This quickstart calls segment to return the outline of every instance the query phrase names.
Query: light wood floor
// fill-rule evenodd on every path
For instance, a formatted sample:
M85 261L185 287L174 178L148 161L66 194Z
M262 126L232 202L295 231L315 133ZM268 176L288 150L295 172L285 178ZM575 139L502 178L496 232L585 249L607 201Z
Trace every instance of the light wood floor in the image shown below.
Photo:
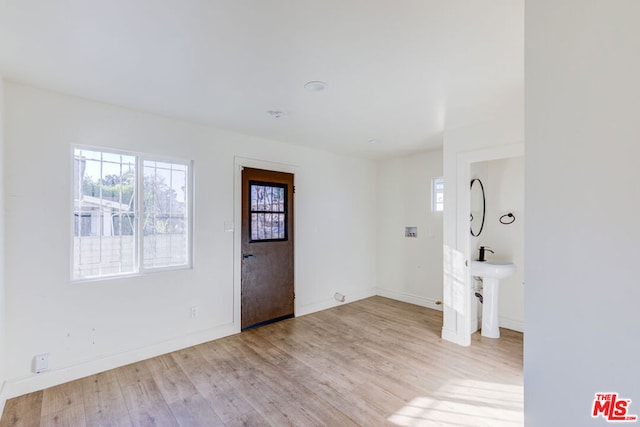
M302 317L288 320L123 367L9 400L0 421L0 426L239 426L317 426L383 425L516 426L523 424L522 367L522 334L502 329L502 339L494 340L474 334L471 347L460 347L440 339L442 316L440 312L380 297L374 297Z

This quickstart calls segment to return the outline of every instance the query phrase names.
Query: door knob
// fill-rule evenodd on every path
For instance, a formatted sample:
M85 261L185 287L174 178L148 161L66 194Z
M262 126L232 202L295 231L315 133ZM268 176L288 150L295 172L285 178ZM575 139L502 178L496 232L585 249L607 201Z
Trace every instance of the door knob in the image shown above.
M255 257L253 254L243 253L242 256L243 260L244 259Z

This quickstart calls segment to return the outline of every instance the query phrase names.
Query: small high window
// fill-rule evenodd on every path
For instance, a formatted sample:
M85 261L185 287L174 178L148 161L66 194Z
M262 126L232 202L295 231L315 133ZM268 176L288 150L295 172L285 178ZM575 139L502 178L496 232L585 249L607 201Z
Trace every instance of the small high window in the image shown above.
M432 212L442 212L444 209L444 181L443 177L439 177L432 179L431 205Z

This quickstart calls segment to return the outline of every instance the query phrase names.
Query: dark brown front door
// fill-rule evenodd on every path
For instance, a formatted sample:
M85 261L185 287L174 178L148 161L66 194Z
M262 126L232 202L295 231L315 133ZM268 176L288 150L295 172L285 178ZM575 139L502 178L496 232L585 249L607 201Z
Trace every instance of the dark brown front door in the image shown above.
M244 168L242 174L242 258L241 281L241 329L245 329L294 316L294 273L293 238L293 174L256 169Z

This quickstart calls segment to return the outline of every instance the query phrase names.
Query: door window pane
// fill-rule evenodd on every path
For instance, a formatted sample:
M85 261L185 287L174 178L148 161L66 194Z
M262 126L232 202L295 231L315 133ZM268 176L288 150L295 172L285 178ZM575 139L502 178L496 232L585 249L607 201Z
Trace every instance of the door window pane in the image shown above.
M264 183L251 181L249 184L250 188L250 231L251 241L264 241L287 240L287 214L286 210L287 200L287 184Z

